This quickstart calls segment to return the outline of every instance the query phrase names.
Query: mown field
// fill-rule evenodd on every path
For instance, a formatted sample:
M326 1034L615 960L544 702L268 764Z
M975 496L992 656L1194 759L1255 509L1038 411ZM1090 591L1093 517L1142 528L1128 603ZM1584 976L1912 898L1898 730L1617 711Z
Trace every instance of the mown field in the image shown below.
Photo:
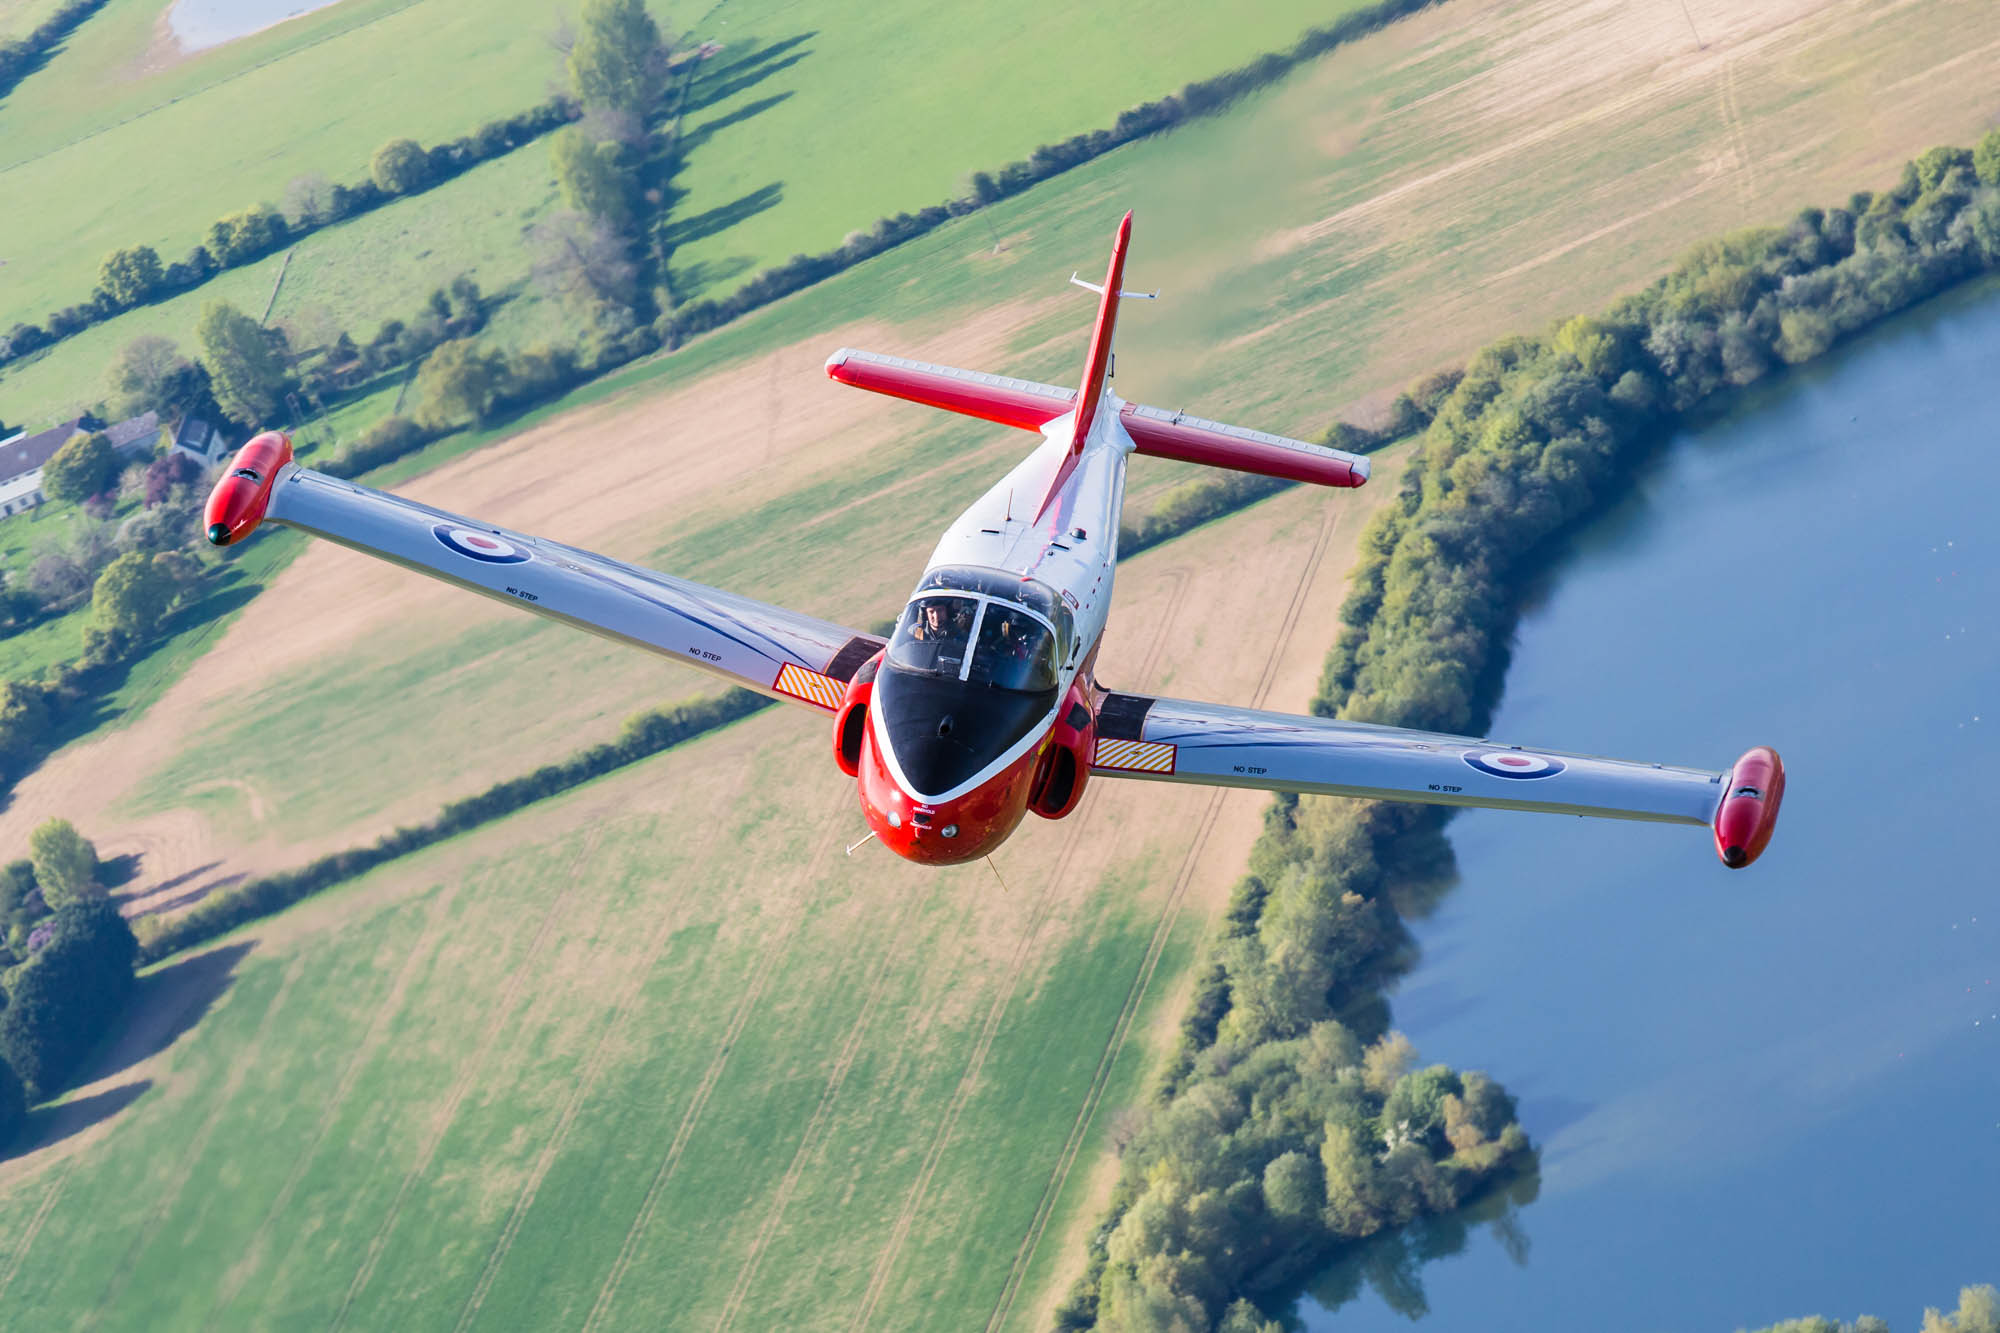
M1050 2L1009 9L994 43L967 43L960 12L903 1L858 23L768 0L742 7L679 0L651 6L667 30L722 43L721 69L689 107L687 168L676 182L675 217L690 222L676 275L697 290L804 251L826 249L885 214L935 203L957 191L967 173L1023 157L1039 144L1108 123L1126 106L1290 42L1305 28L1356 6L1288 0L1247 15L1159 0L1125 0L1078 15ZM153 42L157 0L113 0L42 73L0 103L0 187L15 195L65 196L65 206L11 220L5 248L37 261L0 267L0 329L88 297L103 257L120 246L147 243L173 261L202 239L211 220L261 201L280 202L288 180L314 170L340 182L363 177L375 148L397 136L435 144L540 101L562 82L553 9L540 0L349 0L251 38L169 64ZM409 313L439 281L469 270L488 292L523 296L530 261L523 235L554 201L547 147L532 143L434 191L315 235L300 245L302 289L272 312L279 321L324 313L356 335ZM0 414L34 420L67 402L95 400L105 359L138 332L187 337L214 284L149 311L123 316L48 352L32 369L0 371ZM563 331L559 315L526 301L502 331L516 342ZM354 98L355 87L410 88L408 96ZM79 96L75 83L112 82L107 98ZM942 98L954 109L947 125L931 114Z
M232 977L213 1011L165 1053L118 1066L41 1126L59 1141L0 1170L0 1309L111 1328L352 1326L791 1327L1032 1327L1088 1198L1059 1188L1097 1157L1114 1107L1136 1095L1144 1062L1125 1040L1171 1014L1179 976L1263 802L1252 794L1104 784L1072 822L1029 828L988 867L927 874L874 849L842 854L862 828L850 786L830 770L822 719L787 710L765 714L335 892L224 946ZM1120 678L1251 697L1307 691L1319 652L1314 627L1342 593L1329 536L1359 529L1361 505L1335 516L1318 496L1295 492L1138 558L1125 575L1131 627L1109 654ZM153 1013L203 1001L205 962L171 963L149 983Z
M1095 1075L1137 978L1149 977L1134 1032L1167 1022L1206 911L1240 867L1262 800L1109 788L1080 822L1032 828L987 871L914 878L908 917L895 917L903 868L839 853L861 830L814 719L772 713L352 886L264 928L220 1003L176 1045L85 1090L76 1119L123 1108L0 1169L0 1308L138 1321L142 1290L183 1327L331 1320L378 1327L392 1297L436 1323L473 1313L503 1325L584 1324L622 1261L603 1327L717 1323L974 1327L992 1315L1024 1239L1040 1235L1011 1326L1038 1327L1095 1207L1089 1170L1109 1109L1140 1086L1139 1061ZM1719 3L1691 6L1707 48L1621 6L1453 0L1208 121L1118 153L535 415L518 439L460 438L397 470L414 494L861 624L893 609L946 518L1025 441L830 387L817 365L841 340L1063 381L1075 374L1089 303L1061 282L1100 262L1118 211L1138 210L1131 282L1168 291L1120 331L1125 395L1301 434L1494 334L1589 307L1656 272L1688 239L1834 197L1932 140L1968 141L1995 104L1991 88L1956 78L1970 6L1940 0L1899 9L1799 4L1745 17ZM613 731L631 710L698 689L687 673L529 621L336 551L299 559L124 730L63 752L22 784L0 827L11 843L52 812L145 859L142 882L194 870L191 887L350 843ZM1298 707L1310 693L1340 598L1341 544L1362 497L1287 495L1138 559L1125 571L1104 674L1115 683ZM1035 1221L1052 1172L1080 1145L1044 1232ZM1132 490L1143 504L1177 473L1140 461ZM1179 884L1190 902L1146 959ZM780 938L770 970L744 939ZM880 974L861 959L897 940ZM339 1094L293 1095L294 1077Z

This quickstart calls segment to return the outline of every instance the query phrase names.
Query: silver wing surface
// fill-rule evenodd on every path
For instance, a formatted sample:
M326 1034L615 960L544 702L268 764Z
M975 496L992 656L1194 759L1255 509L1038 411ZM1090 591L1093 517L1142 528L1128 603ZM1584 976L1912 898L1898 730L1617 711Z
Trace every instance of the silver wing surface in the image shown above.
M1111 694L1100 703L1092 772L1097 775L1335 795L1363 798L1710 825L1725 794L1729 774L1507 746L1471 738L1128 694Z
M293 465L275 477L265 518L376 556L544 616L684 662L752 690L831 713L838 708L853 673L882 647L884 640L823 621L541 538L527 536Z

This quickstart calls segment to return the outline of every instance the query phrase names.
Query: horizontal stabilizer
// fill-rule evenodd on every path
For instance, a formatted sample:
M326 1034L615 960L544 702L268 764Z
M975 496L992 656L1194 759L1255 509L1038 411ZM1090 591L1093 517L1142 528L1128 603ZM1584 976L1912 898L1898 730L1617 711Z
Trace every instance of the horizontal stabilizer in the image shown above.
M1101 296L1105 290L1104 285L1081 279L1079 274L1073 272L1070 283ZM1157 300L1161 294L1158 290L1151 292L1141 292L1120 288L1120 298L1132 299Z
M1037 431L1048 422L1074 409L1077 391L1003 376L913 361L904 358L843 348L834 353L825 365L829 377L844 384L1025 430Z
M1124 403L1119 420L1141 454L1327 486L1359 487L1369 478L1369 462L1365 457L1276 435L1201 419L1177 411ZM827 374L841 383L1033 432L1077 407L1077 390L993 374L964 370L887 355L842 348L827 360Z
M1143 405L1126 404L1120 417L1139 454L1336 487L1359 487L1367 482L1371 468L1367 457L1245 428L1227 425Z

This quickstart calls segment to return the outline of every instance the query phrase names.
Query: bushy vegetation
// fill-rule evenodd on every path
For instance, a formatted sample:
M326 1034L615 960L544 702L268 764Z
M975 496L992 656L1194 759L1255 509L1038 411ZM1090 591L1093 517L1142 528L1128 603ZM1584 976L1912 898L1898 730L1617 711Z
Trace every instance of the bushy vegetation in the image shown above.
M132 988L137 942L114 904L101 897L76 900L53 911L48 937L8 977L8 1005L0 1015L0 1052L36 1102L55 1094L119 1015Z
M2000 1333L2000 1293L1991 1284L1961 1288L1957 1309L1948 1313L1934 1307L1925 1309L1918 1333ZM1880 1317L1864 1315L1851 1322L1837 1321L1820 1315L1783 1321L1758 1330L1753 1333L1890 1333L1890 1325Z
M734 690L724 695L633 716L616 740L593 746L560 763L553 764L448 805L428 823L396 830L368 846L326 856L296 870L262 878L209 898L185 914L147 930L141 949L142 961L151 962L281 910L309 896L391 861L560 793L765 708L773 701L748 691Z
M1724 390L1748 385L1965 278L2000 267L2000 130L1974 150L1936 148L1907 165L1896 189L1698 246L1668 275L1600 316L1571 318L1540 337L1511 337L1482 350L1461 373L1428 377L1396 401L1394 425L1424 427L1424 442L1399 498L1372 523L1313 711L1326 716L1454 732L1478 731L1497 655L1513 625L1517 579L1559 536L1617 495L1637 459L1686 413ZM1434 876L1449 861L1439 812L1413 807L1283 796L1275 803L1182 1028L1182 1049L1126 1151L1110 1218L1093 1242L1089 1271L1061 1313L1067 1328L1211 1327L1251 1317L1227 1305L1291 1246L1308 1251L1453 1203L1528 1151L1504 1094L1487 1081L1438 1070L1370 1082L1346 1027L1379 1015L1379 987L1405 964L1409 936L1385 897L1392 882ZM1309 1042L1329 1042L1321 1081L1307 1079L1300 1064ZM1363 1183L1351 1193L1372 1206L1343 1210L1336 1157Z

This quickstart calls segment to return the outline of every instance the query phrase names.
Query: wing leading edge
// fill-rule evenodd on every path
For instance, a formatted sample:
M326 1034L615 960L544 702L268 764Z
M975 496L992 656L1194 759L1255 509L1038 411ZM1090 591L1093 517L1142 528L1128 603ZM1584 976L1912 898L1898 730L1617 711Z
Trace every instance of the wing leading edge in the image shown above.
M1752 750L1730 771L1709 771L1506 746L1478 739L1131 694L1111 694L1101 702L1092 772L1097 775L1378 799L1714 826L1722 859L1733 866L1749 864L1768 841L1783 788L1783 770L1772 750Z
M287 463L271 480L265 517L547 617L669 657L765 694L830 713L838 709L848 681L884 641L834 624L544 539L520 534Z

